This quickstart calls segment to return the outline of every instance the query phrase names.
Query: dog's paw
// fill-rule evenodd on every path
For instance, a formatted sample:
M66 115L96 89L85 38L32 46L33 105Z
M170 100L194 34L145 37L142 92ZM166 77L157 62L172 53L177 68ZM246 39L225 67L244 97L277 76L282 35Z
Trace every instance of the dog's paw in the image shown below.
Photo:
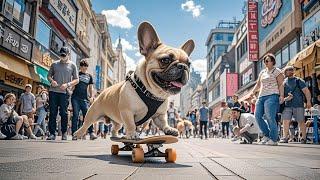
M178 130L174 128L168 127L170 128L166 128L164 131L165 135L179 136L178 135Z
M84 128L81 128L77 130L73 135L77 137L79 139L81 139L85 133L83 129Z
M136 132L132 132L134 133L127 133L125 137L127 139L134 140L139 139L139 134Z

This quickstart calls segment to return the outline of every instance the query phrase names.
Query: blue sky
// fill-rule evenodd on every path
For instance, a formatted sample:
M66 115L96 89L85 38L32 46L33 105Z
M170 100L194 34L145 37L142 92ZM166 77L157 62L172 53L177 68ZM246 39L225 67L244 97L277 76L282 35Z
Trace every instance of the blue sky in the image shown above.
M174 47L179 47L188 39L193 39L196 44L195 49L191 56L192 61L192 66L204 76L206 71L206 63L205 59L206 53L206 49L205 42L211 29L215 27L220 20L232 20L234 16L238 20L242 20L243 16L242 11L244 0L185 0L91 0L93 8L96 13L101 13L106 14L109 26L109 30L114 46L116 46L119 34L121 37L124 50L124 54L128 65L127 69L134 69L136 64L142 57L138 51L137 36L137 29L139 24L144 21L149 21L155 28L162 42Z

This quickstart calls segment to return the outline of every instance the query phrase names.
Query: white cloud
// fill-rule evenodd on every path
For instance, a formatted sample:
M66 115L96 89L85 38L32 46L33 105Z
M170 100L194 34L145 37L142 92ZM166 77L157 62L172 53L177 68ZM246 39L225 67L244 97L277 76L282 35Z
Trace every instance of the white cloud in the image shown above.
M143 57L142 56L140 52L136 52L135 55L135 56L139 57Z
M129 51L135 50L137 48L134 48L134 47L130 42L123 38L121 38L122 51L124 52L128 50ZM113 47L117 47L119 40L119 38L117 38L113 45Z
M127 65L126 69L126 73L127 72L131 70L135 71L136 67L140 61L141 61L145 58L143 57L142 57L137 61L136 61L130 57L125 53L123 53L124 58L126 61L126 67Z
M201 77L201 81L203 82L205 80L207 72L207 60L205 59L199 59L191 61L191 67L195 69L194 70L200 73Z
M199 17L201 14L201 12L204 8L200 5L195 5L194 1L190 0L182 4L181 5L182 10L184 10L188 12L192 12L193 17Z
M124 5L120 5L116 10L103 10L102 13L103 14L107 17L107 21L110 25L118 27L125 29L129 29L133 27L129 18L128 19L128 14L130 14L130 13L126 8Z

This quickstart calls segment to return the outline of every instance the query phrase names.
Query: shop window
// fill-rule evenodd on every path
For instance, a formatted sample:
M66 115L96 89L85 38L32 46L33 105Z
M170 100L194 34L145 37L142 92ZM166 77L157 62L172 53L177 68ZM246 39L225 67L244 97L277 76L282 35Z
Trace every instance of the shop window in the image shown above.
M38 20L37 27L36 40L42 45L48 49L49 49L50 33L50 29L48 25L40 18Z
M281 66L281 51L280 51L276 53L276 67L280 68Z
M290 59L289 57L290 61L297 53L297 41L293 41L290 45L289 51Z
M288 62L289 60L289 47L287 46L285 46L282 51L282 64L284 64Z
M20 27L25 31L29 33L29 29L31 17L31 14L34 8L33 7L28 1L24 0L7 0L5 3L4 13L5 17L9 19L14 22L14 23Z
M59 54L61 48L63 47L64 43L55 33L52 33L51 44L51 51L52 49L55 53Z

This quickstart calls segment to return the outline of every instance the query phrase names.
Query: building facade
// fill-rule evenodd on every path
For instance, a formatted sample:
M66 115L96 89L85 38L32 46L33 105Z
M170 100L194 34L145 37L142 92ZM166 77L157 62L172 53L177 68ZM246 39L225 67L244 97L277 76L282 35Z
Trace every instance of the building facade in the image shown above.
M119 41L116 50L116 57L117 59L114 65L114 79L115 83L117 83L125 80L126 74L126 62L123 56L121 40L120 36L119 39Z

